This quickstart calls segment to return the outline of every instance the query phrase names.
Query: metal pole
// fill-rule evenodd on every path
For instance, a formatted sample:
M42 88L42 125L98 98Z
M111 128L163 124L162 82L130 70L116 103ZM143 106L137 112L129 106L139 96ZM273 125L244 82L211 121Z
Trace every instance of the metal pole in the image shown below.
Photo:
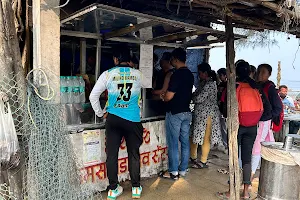
M146 118L146 89L142 89L142 118Z
M86 40L85 38L81 38L80 41L80 74L86 74ZM80 31L84 32L84 21L82 21L80 25Z
M100 75L101 59L101 39L98 39L97 41L96 54L96 58L95 75L96 81Z

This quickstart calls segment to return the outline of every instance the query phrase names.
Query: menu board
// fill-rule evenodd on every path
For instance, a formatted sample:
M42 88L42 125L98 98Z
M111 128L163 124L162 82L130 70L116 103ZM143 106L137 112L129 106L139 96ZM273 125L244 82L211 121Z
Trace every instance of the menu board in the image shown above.
M140 47L140 61L139 68L143 75L146 80L147 86L146 88L152 88L152 84L153 68L153 45L145 44L141 44ZM145 41L153 38L152 30L152 26L141 29L139 32L140 32L140 39L145 40ZM138 19L138 23L142 23L148 21L147 19L139 18Z
M141 44L140 47L140 60L139 69L142 73L143 74L145 79L146 79L147 87L145 88L152 88L152 84L153 68L153 45Z

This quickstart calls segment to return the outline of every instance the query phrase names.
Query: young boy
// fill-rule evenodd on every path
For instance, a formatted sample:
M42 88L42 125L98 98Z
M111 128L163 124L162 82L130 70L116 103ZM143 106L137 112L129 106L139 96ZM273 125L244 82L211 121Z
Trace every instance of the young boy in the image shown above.
M270 108L264 105L264 112L259 122L258 127L257 136L254 145L252 153L252 179L254 175L261 159L261 142L267 141L270 142L275 142L272 129L272 119L278 118L283 109L281 101L277 91L273 82L269 81L269 77L271 76L272 72L272 67L267 64L262 64L258 66L257 73L257 81L260 85L266 96L270 104Z

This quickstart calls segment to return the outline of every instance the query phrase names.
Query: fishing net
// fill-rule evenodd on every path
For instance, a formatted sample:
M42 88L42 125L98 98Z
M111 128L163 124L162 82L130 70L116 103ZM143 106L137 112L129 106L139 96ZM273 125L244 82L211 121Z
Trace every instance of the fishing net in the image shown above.
M1 184L0 187L0 199L2 200L2 198L5 199L14 200L18 200L18 198L14 196L14 195L9 186L5 183L6 184Z
M82 188L80 184L79 174L76 167L75 158L68 133L65 128L61 106L56 104L49 104L30 92L29 104L30 110L29 117L35 125L28 127L27 134L23 136L24 140L25 148L28 152L28 156L26 160L26 170L24 179L25 181L25 192L30 200L32 199L47 200L60 199L71 200L92 199L93 197L92 192L87 189L89 188Z
M10 105L12 112L13 117L16 130L18 134L22 134L25 130L23 126L23 116L25 115L26 109L25 105L26 97L26 86L27 85L21 84L19 84L23 82L19 79L24 75L22 74L21 76L22 72L15 74L16 73L4 74L6 73L1 73L0 78L0 92L4 93L8 96Z
M32 79L30 78L26 87L18 86L18 80L14 80L15 76L10 75L0 79L0 91L7 93L12 104L15 109L13 115L16 128L21 135L20 140L23 158L20 165L14 175L19 173L18 181L22 183L21 190L21 195L14 189L15 185L8 180L1 184L0 181L0 199L53 200L73 200L102 199L100 194L94 195L94 193L87 184L81 184L79 171L77 166L74 152L66 126L63 114L62 106L51 101L51 95L41 99L40 90L46 90L50 88L47 84L37 88L31 83ZM26 97L18 98L16 96L21 89L27 91ZM7 173L14 169L10 169L5 172Z

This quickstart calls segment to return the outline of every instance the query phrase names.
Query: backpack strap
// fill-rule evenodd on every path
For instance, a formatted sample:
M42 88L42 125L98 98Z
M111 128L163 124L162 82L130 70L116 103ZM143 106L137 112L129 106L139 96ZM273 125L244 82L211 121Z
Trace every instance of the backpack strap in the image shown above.
M226 101L227 91L227 86L222 92L221 98L220 101L224 103Z
M266 97L267 97L268 100L269 98L268 93L269 89L273 83L270 81L268 81L265 85L263 89L263 93L264 92Z

